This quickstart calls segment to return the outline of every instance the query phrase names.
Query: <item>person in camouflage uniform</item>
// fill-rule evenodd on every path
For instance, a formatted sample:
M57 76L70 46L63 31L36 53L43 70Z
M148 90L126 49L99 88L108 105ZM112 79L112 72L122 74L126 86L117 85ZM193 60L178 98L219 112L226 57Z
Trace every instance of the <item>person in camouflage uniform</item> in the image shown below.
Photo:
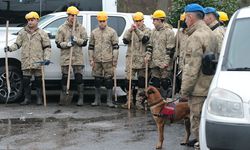
M142 100L140 96L139 97L139 93L143 92L145 87L145 65L144 58L146 53L145 52L145 48L146 44L149 40L151 30L145 26L144 21L144 16L142 12L136 12L132 17L134 22L135 23L131 25L131 28L126 31L124 36L123 37L123 42L124 44L128 44L128 48L126 56L126 68L125 73L126 71L126 77L127 90L128 92L128 88L130 72L130 67L132 67L132 74L131 72L132 77L130 78L134 79L136 74L137 74L138 82L138 90L136 96L136 108L141 110L145 108L143 107L142 103ZM123 108L128 108L128 102L127 100L126 104L122 105ZM131 55L133 55L132 66L130 66ZM133 104L131 99L131 106L133 106ZM132 34L134 34L133 39L132 38ZM133 41L133 46L132 43L132 39ZM131 95L133 98L132 94Z
M11 52L16 50L21 49L21 58L23 77L23 84L24 94L25 98L21 105L26 105L30 103L31 101L31 78L34 74L35 78L35 83L37 99L36 103L39 105L43 104L42 103L42 93L41 86L42 80L41 75L42 77L41 70L41 62L46 65L50 64L51 47L50 40L47 33L42 30L43 29L38 28L39 15L35 12L31 11L33 12L27 13L25 17L28 23L18 34L17 38L15 42L15 43L10 46L5 47L5 51L9 51Z
M68 17L64 24L59 27L55 40L57 47L61 49L61 58L62 80L61 82L62 86L62 92L66 92L67 79L68 75L69 60L71 47L73 47L72 60L72 66L75 78L76 84L77 82L77 90L79 97L77 102L77 106L82 106L83 104L83 79L82 81L84 63L83 56L82 47L87 46L87 40L88 42L86 29L80 23L76 21L74 36L72 33L74 17L77 18L76 16L78 15L79 11L76 7L72 6L69 6L67 10Z
M205 15L204 20L207 25L208 25L215 35L217 39L219 45L217 54L219 55L225 32L225 29L224 28L218 20L219 20L219 15L215 8L211 7L206 7L205 9L204 7Z
M203 74L202 69L202 62L203 54L208 53L206 52L211 52L215 53L218 48L218 43L215 36L209 27L205 23L202 19L203 19L204 15L204 11L203 7L198 4L190 4L185 7L186 19L186 23L188 27L187 32L186 32L188 36L185 56L184 57L184 62L182 79L181 94L182 100L187 100L190 107L190 114L191 128L195 138L199 141L199 126L202 108L203 104L208 93L208 91L213 75L207 75ZM197 142L195 146L199 146Z
M151 58L150 65L149 64L151 71L151 81L154 86L158 88L162 87L161 93L163 97L167 97L167 91L170 85L171 85L171 81L169 78L170 72L168 68L171 68L170 65L171 60L170 55L174 54L175 42L175 37L174 32L171 27L171 26L166 23L164 25L164 21L166 17L166 16L165 12L161 10L157 10L152 15L153 19L153 23L155 27L156 28L152 30L149 42L146 47L146 52L147 54L145 59L148 60Z
M115 30L107 25L108 16L107 13L102 11L98 13L97 18L99 27L98 27L91 32L88 51L90 64L92 67L92 73L95 78L95 99L93 103L90 105L95 106L100 105L101 102L100 97L100 88L102 81L103 80L104 80L105 86L107 89L107 106L111 107L115 107L112 100L112 96L113 80L112 80L114 73L113 67L117 67L118 53L119 53L118 36Z

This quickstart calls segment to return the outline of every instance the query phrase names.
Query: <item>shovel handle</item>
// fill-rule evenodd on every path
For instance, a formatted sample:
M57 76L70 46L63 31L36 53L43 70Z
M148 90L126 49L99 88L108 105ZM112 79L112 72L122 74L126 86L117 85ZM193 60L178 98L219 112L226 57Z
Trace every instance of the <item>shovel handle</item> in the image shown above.
M128 109L130 109L131 100L132 90L132 66L133 56L133 52L132 50L131 52L131 56L129 64L130 68L129 69L129 89L128 104ZM132 32L131 41L131 48L133 51L134 44L134 32Z
M41 66L42 77L42 81L43 95L44 103L44 107L46 107L47 103L46 96L45 83L45 78L44 69L44 65Z
M8 102L9 97L11 90L10 86L9 73L8 57L8 52L5 52L5 67L6 77L6 81L8 93L6 103ZM7 19L6 24L6 44L5 42L7 48L8 45L8 36L9 26L9 22Z
M115 101L117 101L117 90L116 92L117 84L117 80L116 71L116 67L113 67L114 73L114 87L115 97Z
M66 94L68 95L69 94L70 82L70 76L72 64L72 57L73 51L73 47L74 46L70 47L70 54L69 61L68 72L67 81L67 85ZM76 17L76 15L74 15L73 22L72 37L74 35L75 31Z

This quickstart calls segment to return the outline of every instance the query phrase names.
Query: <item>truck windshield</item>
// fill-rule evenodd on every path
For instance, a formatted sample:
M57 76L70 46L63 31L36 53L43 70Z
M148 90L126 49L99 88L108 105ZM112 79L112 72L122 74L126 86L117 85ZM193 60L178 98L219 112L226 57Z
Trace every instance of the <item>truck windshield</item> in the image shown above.
M228 40L224 58L223 63L223 70L234 71L250 71L249 69L250 67L250 58L249 60L250 52L250 29L249 31L250 18L245 18L247 19L241 19L235 20L235 23L233 28L231 28L230 35Z

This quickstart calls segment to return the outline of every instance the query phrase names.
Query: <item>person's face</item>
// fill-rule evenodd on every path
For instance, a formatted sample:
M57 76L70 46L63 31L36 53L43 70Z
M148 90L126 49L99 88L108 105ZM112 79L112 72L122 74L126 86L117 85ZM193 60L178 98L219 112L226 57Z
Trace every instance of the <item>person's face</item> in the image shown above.
M38 19L32 18L27 20L28 24L27 22L29 28L32 28L37 27L38 23Z
M68 22L73 25L74 19L74 15L76 19L77 19L76 15L69 14L68 17Z
M153 19L153 23L155 27L156 28L160 27L162 25L162 21L159 19Z
M107 20L101 20L99 21L98 22L99 28L103 29L106 28L107 24Z
M206 14L203 20L204 20L204 22L208 25L210 25L213 21L213 14Z
M187 26L187 27L191 27L193 24L194 17L192 13L186 13L186 17L185 22Z
M134 22L139 29L144 23L144 20L134 20Z

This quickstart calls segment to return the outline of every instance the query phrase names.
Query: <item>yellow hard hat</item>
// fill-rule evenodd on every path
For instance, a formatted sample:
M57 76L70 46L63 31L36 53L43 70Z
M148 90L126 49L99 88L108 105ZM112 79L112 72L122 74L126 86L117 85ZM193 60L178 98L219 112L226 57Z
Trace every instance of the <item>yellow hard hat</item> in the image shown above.
M106 12L102 11L98 13L97 16L97 20L100 21L106 21L108 18L108 16Z
M222 21L228 21L229 19L227 13L226 13L222 11L218 11L217 13L219 14L219 20Z
M67 14L76 15L80 14L79 13L79 11L75 6L71 6L67 8Z
M31 19L33 18L38 19L40 18L37 12L32 11L30 12L29 13L25 15L25 18L26 20Z
M180 17L180 21L184 21L186 17L186 16L185 12L181 14Z
M156 10L153 14L152 17L153 19L157 19L166 18L166 15L164 11L160 10Z
M132 16L134 21L139 21L144 19L144 14L141 12L137 12Z

